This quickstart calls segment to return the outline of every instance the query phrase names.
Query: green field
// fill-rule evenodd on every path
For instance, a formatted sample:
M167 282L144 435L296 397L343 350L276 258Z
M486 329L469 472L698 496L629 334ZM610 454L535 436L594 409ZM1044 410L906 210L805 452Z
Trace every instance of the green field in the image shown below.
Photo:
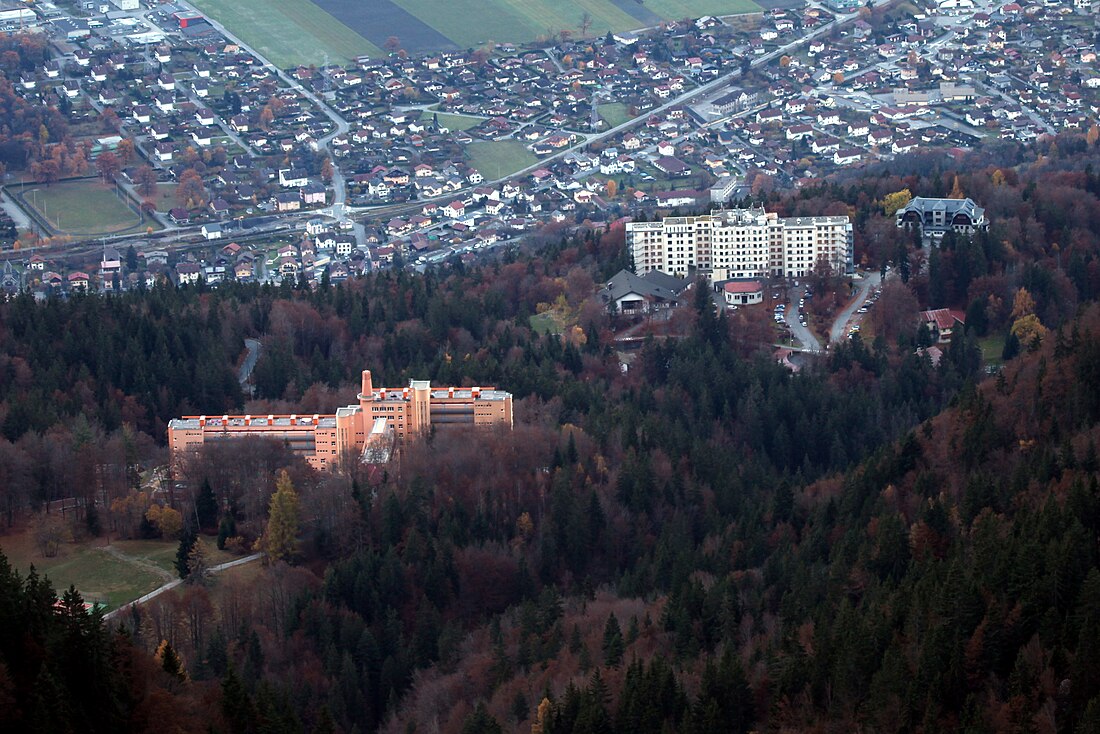
M175 194L178 185L174 183L157 183L157 191L155 199L156 203L156 208L158 212L167 212L173 208L179 206Z
M1002 356L1005 343L1005 334L995 334L979 339L979 344L982 354L983 361L987 366L994 367L1000 367L1003 363Z
M426 110L422 113L421 120L430 121L435 115L439 125L447 128L451 131L460 131L469 129L476 126L484 121L482 118L473 117L441 112L437 112L433 110Z
M608 103L599 105L598 110L599 116L606 122L609 127L614 127L628 121L632 118L628 111L627 105L622 103Z
M66 182L25 190L23 197L50 225L65 235L102 235L137 231L149 226L160 228L152 221L142 222L141 217L130 208L125 201L117 196L115 187L96 180L86 180Z
M361 55L384 56L380 49L312 3L300 0L195 0L194 5L221 23L268 60L281 68L287 68L298 65L323 64L327 53L328 62L346 65Z
M14 568L25 575L33 564L39 574L47 576L59 594L73 584L89 602L106 602L111 610L127 603L178 577L173 563L178 545L175 541L146 540L112 541L109 546L101 539L77 544L63 543L60 552L53 558L43 557L34 546L28 533L0 537L0 548ZM236 556L218 550L209 539L203 538L209 564L215 565L232 559Z
M553 312L543 312L545 313L533 315L529 318L529 323L532 330L538 335L555 334L561 332L561 328Z
M487 179L491 180L508 176L528 166L535 164L539 159L528 150L522 142L513 140L502 140L504 141L478 142L468 145L466 149L472 166L477 170Z

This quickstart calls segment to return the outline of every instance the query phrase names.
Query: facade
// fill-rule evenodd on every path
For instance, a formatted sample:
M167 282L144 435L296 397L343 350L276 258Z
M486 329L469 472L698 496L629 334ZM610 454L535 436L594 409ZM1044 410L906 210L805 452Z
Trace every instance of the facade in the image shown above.
M847 216L779 218L775 213L766 213L762 206L753 208L715 211L708 215L689 217L668 217L659 222L632 222L627 224L627 244L632 256L635 272L642 273L657 270L680 278L695 274L705 275L712 281L769 277L803 277L812 272L819 258L825 258L836 273L852 272L853 263L852 224Z
M722 289L727 307L759 304L763 302L763 283L759 281L731 281L723 284Z
M919 228L924 236L939 237L951 230L959 233L968 234L976 231L988 229L988 221L985 215L985 210L970 199L945 199L916 197L896 213L896 224L898 228L914 229Z
M446 387L432 388L428 381L414 379L406 388L374 388L369 370L363 370L359 403L336 410L336 415L266 415L186 416L169 422L168 441L173 463L206 443L248 437L267 438L286 442L295 453L305 458L316 470L332 469L347 459L376 464L380 445L385 445L390 434L397 440L426 435L431 429L462 429L480 426L512 426L512 397L510 393L487 387L456 388Z
M655 270L639 276L626 270L622 270L609 280L605 287L600 292L600 297L611 312L632 315L637 315L676 307L680 304L682 296L691 286L690 279L679 279Z

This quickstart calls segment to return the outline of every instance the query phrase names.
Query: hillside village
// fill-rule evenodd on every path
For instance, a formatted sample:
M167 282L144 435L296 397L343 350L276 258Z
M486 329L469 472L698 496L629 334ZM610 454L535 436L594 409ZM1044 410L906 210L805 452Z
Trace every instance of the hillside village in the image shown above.
M550 224L599 229L620 218L716 206L780 188L805 186L835 171L934 147L950 155L994 136L1022 141L1067 128L1091 128L1100 112L1094 17L1089 2L978 4L966 0L870 7L808 5L741 17L692 19L640 33L609 33L535 49L508 44L411 58L398 48L387 58L361 58L351 67L276 69L187 6L118 0L117 4L3 5L0 22L17 39L32 33L49 40L37 64L17 52L5 56L4 74L25 103L57 107L74 133L72 140L43 143L43 155L7 184L10 197L30 180L49 185L95 166L103 180L114 180L158 231L113 239L80 263L53 255L13 258L8 288L31 287L42 295L82 287L108 290L167 280L336 280L399 262L419 267L456 255L467 257ZM64 234L36 216L35 233L45 239ZM130 247L139 257L119 258Z

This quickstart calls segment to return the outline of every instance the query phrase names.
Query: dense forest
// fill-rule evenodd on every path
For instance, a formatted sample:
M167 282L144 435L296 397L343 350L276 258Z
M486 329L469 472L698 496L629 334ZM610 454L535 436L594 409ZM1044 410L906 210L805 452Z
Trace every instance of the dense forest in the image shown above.
M848 212L857 224L857 258L869 267L894 266L870 331L795 374L774 362L768 313L716 313L703 286L675 318L682 338L650 339L623 370L611 320L594 293L622 263L622 229L552 241L477 267L451 262L422 276L391 270L337 286L180 288L37 303L25 296L0 305L0 497L7 525L63 497L122 499L135 492L138 473L164 460L164 423L184 413L329 411L354 399L357 372L369 367L379 384L426 378L441 384L496 385L516 395L516 427L472 440L443 430L410 446L379 482L353 473L317 475L277 445L215 446L185 468L172 502L203 531L232 534L247 546L262 535L278 469L302 499L302 542L249 583L233 588L190 585L127 616L119 635L87 617L95 648L157 651L165 702L186 697L195 716L177 722L182 731L590 732L887 731L1099 731L1100 493L1096 447L1100 267L1099 157L1084 137L1065 136L1028 147L998 145L963 160L921 156L766 202L786 214ZM893 226L889 204L905 189L917 196L966 193L988 209L991 231L926 249ZM917 306L965 310L968 323L934 363L915 318ZM24 691L65 652L40 641L42 666L13 675L18 640L1 646L0 690ZM234 370L246 336L263 341L253 400L245 399ZM118 682L119 705L101 727L146 728L140 695ZM48 606L39 581L6 573L1 604ZM988 334L1005 334L1004 369L986 376L977 340ZM565 318L563 334L537 334L528 319L549 306ZM36 713L18 709L12 726L33 730Z

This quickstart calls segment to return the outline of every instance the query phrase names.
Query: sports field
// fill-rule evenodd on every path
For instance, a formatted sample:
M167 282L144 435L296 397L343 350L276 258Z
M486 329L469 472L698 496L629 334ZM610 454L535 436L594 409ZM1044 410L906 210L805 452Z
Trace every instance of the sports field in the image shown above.
M151 220L143 223L139 214L129 207L124 199L117 195L115 186L96 180L88 179L26 189L23 193L23 200L32 206L54 229L63 234L78 236L115 234L144 229L147 225L157 227L156 223Z
M193 5L220 23L270 61L281 68L324 63L326 54L330 63L347 64L360 55L382 56L382 50L323 10L318 5L306 0L194 0Z
M468 145L466 149L470 159L470 164L488 180L493 180L510 175L537 162L538 158L528 150L522 142L513 140L502 140L504 141L476 142Z
M345 61L359 55L381 55L392 37L399 47L412 54L475 47L490 41L523 43L556 36L565 30L577 38L586 24L590 36L651 26L661 21L708 15L730 15L760 11L762 7L752 0L542 0L340 0L195 0L196 6L235 33L270 60L283 67L305 63L321 63L326 50L331 62Z

